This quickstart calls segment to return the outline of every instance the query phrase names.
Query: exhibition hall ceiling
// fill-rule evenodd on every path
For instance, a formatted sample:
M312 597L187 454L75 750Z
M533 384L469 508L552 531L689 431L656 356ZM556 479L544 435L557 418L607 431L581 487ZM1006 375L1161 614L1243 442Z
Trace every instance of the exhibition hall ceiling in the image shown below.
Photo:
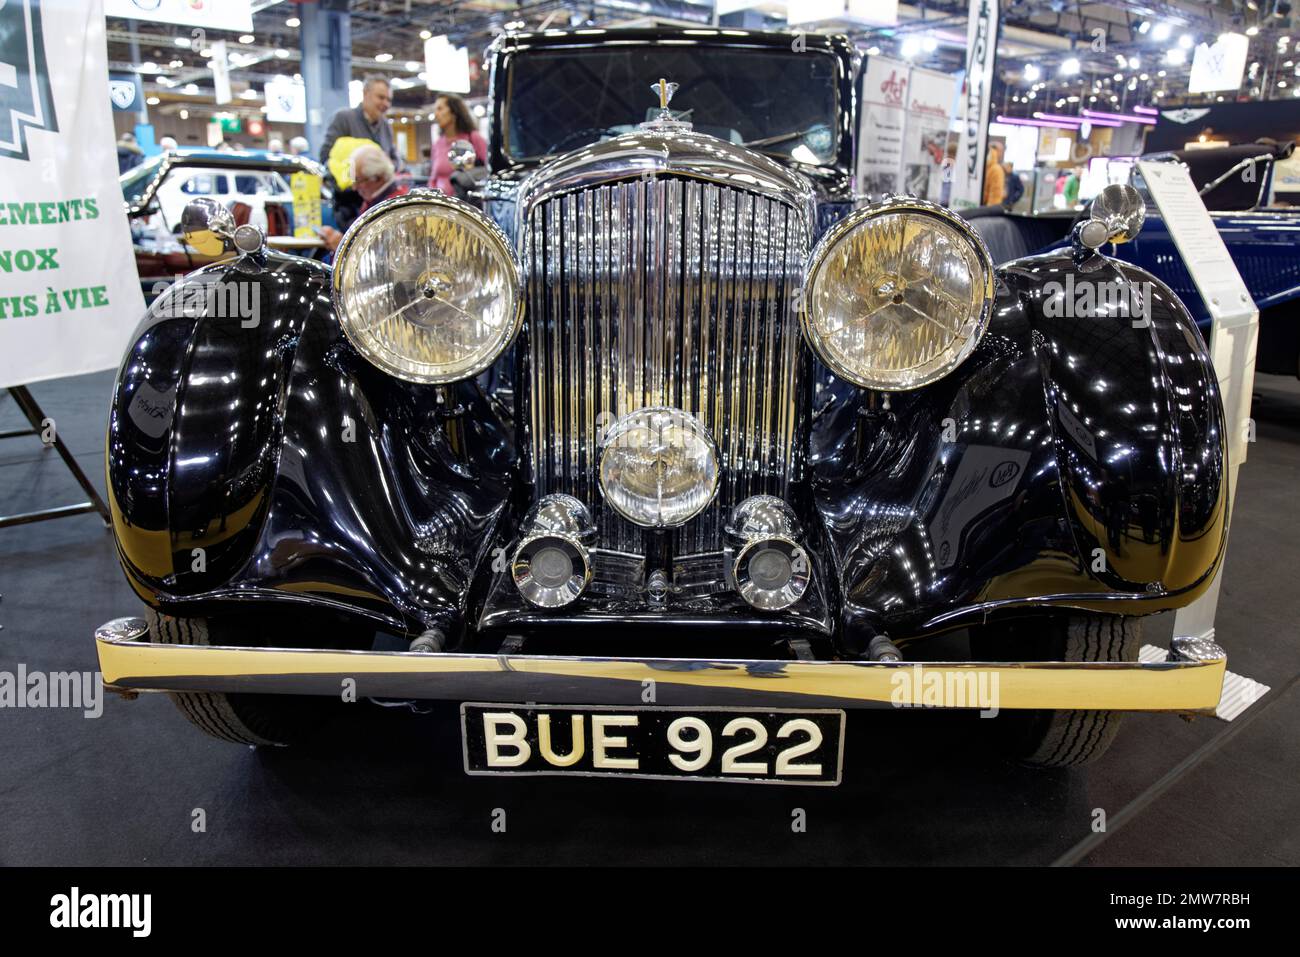
M1290 0L1155 0L1139 3L1076 3L1063 0L1003 0L999 58L999 112L1027 116L1040 109L1102 104L1127 109L1135 105L1192 105L1236 99L1277 99L1300 94L1300 30L1293 30ZM379 71L393 77L395 109L411 114L427 109L433 95L422 78L425 39L443 36L469 53L473 97L484 94L487 77L479 69L485 48L500 32L658 24L712 25L713 3L690 0L617 0L589 3L555 0L515 3L508 0L354 0L350 3L353 76ZM164 112L185 108L201 113L220 109L253 112L261 108L264 84L275 77L299 74L301 4L287 0L252 0L254 30L245 34L213 30L197 35L183 26L108 18L110 68L141 73L155 106ZM897 57L950 73L964 68L968 0L899 3L896 24L884 26L849 16L808 25L817 30L849 33L864 53ZM1189 94L1189 81L1199 45L1214 45L1221 34L1240 34L1245 59L1239 88ZM755 0L727 21L750 27L784 29L791 2ZM225 39L230 56L233 102L220 107L214 103L210 43ZM850 2L848 9L876 9L878 5Z

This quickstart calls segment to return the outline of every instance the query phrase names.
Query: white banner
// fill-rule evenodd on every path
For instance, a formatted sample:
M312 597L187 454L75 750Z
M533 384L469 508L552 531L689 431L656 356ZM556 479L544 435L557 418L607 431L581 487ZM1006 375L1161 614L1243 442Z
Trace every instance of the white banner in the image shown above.
M906 116L905 109L910 64L874 55L866 63L863 79L863 102L860 119L857 178L858 192L875 196L902 191L903 140Z
M953 180L950 205L954 207L981 206L990 112L991 88L995 65L999 22L998 15L998 0L969 0L966 89L962 99L961 132L956 165L952 173Z
M877 56L869 59L865 68L858 145L857 192L878 197L885 193L905 193L940 203L949 136L949 119L956 90L956 78L934 71L913 67L908 63Z
M253 26L251 0L104 0L104 14L109 16L247 33L252 32Z
M108 99L105 24L100 0L10 0L0 6L0 81L0 116L0 388L117 366L144 308L118 176L114 130Z

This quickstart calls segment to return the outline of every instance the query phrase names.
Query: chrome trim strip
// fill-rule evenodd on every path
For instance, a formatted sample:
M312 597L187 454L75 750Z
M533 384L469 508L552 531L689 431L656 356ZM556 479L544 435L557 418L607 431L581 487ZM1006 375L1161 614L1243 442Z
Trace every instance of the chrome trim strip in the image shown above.
M952 675L968 685L981 678L990 689L996 680L997 708L1213 712L1220 698L1227 659L1162 662L927 663L581 657L356 651L150 644L144 620L124 617L107 623L96 630L96 647L105 685L120 691L200 691L338 695L341 679L352 678L362 696L511 702L544 701L550 704L639 704L647 680L655 683L659 705L745 704L862 707L918 707L924 687L950 688ZM940 696L940 707L955 706Z

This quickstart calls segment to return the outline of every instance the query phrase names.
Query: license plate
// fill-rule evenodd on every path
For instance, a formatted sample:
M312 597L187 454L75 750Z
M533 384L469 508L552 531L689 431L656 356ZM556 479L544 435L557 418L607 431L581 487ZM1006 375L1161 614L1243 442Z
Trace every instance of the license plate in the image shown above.
M834 786L840 783L844 742L844 710L809 710L700 708L563 706L466 703L461 705L463 746L466 774L617 776L644 778Z

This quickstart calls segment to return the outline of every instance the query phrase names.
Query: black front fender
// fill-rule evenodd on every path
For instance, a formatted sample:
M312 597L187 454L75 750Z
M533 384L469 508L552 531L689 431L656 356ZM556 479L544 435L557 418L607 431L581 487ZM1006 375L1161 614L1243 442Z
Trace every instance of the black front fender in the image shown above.
M980 346L954 373L926 388L887 396L836 383L823 394L814 434L812 469L815 498L839 573L845 643L858 653L878 631L906 638L983 620L1004 609L1063 607L1138 614L1189 603L1208 583L1223 551L1227 507L1222 407L1205 345L1185 308L1169 290L1139 269L1096 257L1077 265L1067 253L1020 260L999 270L994 315ZM1104 313L1081 316L1048 299L1069 278L1070 285L1103 282L1148 295L1150 318Z

